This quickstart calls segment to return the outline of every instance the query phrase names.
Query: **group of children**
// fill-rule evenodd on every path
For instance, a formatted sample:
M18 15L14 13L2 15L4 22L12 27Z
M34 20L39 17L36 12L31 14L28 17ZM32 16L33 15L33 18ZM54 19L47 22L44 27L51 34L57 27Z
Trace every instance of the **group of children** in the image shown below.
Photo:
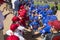
M53 11L55 10L49 8L51 7L47 4L45 5L34 5L32 2L28 1L30 2L25 2L21 4L20 3L19 10L16 12L17 14L16 13L12 19L12 25L11 23L10 28L6 33L8 36L6 40L25 40L23 36L24 32L24 30L28 30L28 31L32 32L32 35L35 35L39 33L42 35L40 36L45 36L45 34L48 34L52 32L50 31L51 29L56 32L56 29L58 32L60 30L59 24L60 26L60 21L58 21L58 20L55 13L57 13ZM48 40L50 39L45 39ZM56 26L55 24L56 22ZM53 30L54 28L55 30ZM14 10L15 10L15 9L14 8ZM57 9L56 10L57 12ZM15 12L14 11L14 13L15 13ZM59 29L59 30L58 30L58 29Z

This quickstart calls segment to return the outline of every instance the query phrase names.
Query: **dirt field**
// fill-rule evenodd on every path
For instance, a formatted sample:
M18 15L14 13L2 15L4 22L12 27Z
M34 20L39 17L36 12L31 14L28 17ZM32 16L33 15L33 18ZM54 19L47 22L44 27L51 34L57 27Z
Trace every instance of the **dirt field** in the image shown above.
M12 22L11 21L12 16L13 18L13 14L9 14L5 20L4 21L4 27L3 34L5 34L5 33L9 28L9 27ZM39 36L36 38L29 37L32 35L29 36L29 34L25 37L28 37L28 40L41 40L41 38ZM58 20L60 20L60 11L58 11L57 14ZM0 10L3 10L3 9L6 5L7 4L3 4L0 8ZM3 15L8 14L10 12L5 10L4 10ZM2 40L1 38L0 40Z

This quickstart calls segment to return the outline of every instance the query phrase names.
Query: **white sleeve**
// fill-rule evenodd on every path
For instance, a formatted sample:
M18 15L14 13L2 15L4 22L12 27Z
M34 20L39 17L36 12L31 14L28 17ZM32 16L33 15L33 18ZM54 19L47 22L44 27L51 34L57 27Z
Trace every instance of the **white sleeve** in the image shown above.
M25 40L25 38L21 35L17 34L19 33L14 33L15 36L19 37L20 40Z
M24 30L25 28L26 27L20 26L16 29L20 30Z
M25 40L23 36L18 37L21 39L19 40Z
M11 35L11 33L14 33L10 30L9 29L6 33L7 35Z

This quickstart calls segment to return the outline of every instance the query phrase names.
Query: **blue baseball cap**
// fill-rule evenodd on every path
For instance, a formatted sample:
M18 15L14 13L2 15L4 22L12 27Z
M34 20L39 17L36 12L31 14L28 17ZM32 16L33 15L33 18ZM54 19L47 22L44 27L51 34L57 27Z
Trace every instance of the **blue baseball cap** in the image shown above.
M44 5L45 10L47 7L49 10L50 6L48 4Z
M49 10L48 9L47 14L52 15L53 15L53 11L51 10Z

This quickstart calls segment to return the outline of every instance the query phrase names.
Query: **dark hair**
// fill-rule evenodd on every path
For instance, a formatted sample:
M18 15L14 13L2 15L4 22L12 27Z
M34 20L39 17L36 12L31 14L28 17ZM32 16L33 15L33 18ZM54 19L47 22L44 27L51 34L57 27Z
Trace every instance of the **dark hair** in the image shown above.
M53 3L56 5L58 5L58 2Z

